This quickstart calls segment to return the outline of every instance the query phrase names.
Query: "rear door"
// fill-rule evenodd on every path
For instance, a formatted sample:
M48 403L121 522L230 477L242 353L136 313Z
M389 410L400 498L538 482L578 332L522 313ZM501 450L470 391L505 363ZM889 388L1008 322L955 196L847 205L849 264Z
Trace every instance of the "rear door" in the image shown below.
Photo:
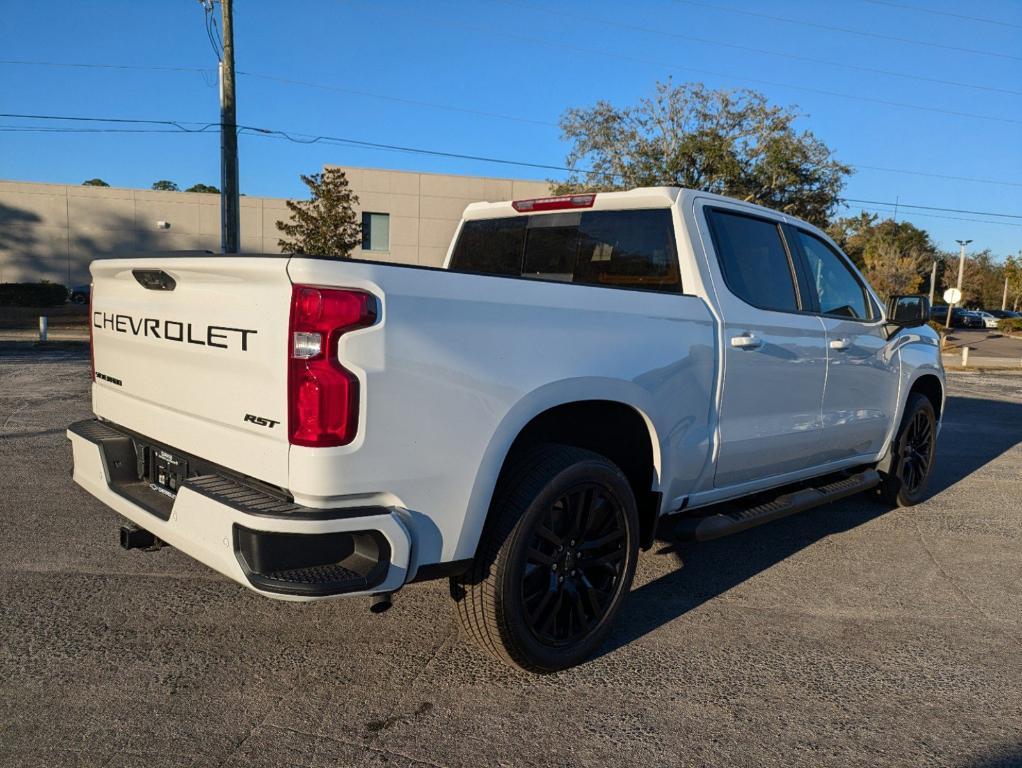
M95 414L160 443L276 485L286 486L288 473L287 404L287 340L291 290L286 257L181 257L166 259L94 261L91 316L96 378L92 389Z
M710 254L709 262L722 317L724 373L719 415L719 434L714 485L718 488L805 469L818 464L826 367L826 336L821 320L806 310L793 259L786 246L780 222L721 204L703 208L715 256Z
M828 374L823 406L823 441L821 458L827 462L880 452L897 405L900 367L896 356L890 353L880 309L869 293L864 282L844 255L817 235L801 228L789 228L794 246L800 253L814 300L827 334Z

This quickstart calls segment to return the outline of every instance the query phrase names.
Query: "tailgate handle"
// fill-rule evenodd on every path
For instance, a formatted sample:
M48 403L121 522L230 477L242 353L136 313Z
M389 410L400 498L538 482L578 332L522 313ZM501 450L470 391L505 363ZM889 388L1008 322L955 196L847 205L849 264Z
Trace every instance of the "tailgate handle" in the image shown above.
M162 270L146 269L133 269L132 273L138 283L148 290L158 290L171 291L175 289L176 285L176 281L168 274Z

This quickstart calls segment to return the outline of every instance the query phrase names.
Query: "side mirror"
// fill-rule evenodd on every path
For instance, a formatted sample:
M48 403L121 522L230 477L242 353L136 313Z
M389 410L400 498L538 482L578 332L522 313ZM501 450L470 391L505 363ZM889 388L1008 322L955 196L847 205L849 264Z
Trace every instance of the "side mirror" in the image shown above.
M922 295L894 295L888 300L887 309L887 322L901 327L914 327L926 324L930 318L930 306L928 298Z

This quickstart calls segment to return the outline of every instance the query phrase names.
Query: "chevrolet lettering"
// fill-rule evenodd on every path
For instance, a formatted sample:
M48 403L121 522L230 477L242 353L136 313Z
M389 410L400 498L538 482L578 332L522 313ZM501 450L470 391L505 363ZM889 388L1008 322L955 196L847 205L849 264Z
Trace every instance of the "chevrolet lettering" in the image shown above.
M110 330L119 333L165 340L226 349L232 348L232 344L240 346L241 351L248 351L249 336L257 334L258 330L216 325L206 325L148 317L137 318L131 315L118 313L109 313L97 310L92 312L92 324L94 329Z

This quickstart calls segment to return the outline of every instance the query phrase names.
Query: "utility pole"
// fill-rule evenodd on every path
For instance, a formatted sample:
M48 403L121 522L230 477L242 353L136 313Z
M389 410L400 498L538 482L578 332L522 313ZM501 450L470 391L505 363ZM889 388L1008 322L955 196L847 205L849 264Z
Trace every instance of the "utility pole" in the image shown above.
M235 81L235 68L233 34L232 0L220 0L222 15L223 52L220 64L221 152L221 251L227 254L238 253L240 244L240 213Z
M972 242L972 239L955 241L960 245L960 259L957 283L957 289L960 295L963 281L964 267L966 250L966 245ZM952 317L952 310L957 302L949 302L946 323L946 327L950 329L952 327L951 323Z
M1007 276L1005 278L1001 309L1002 311L1006 310L1007 306L1008 290L1009 280Z
M934 302L935 294L935 287L937 268L937 261L935 260L932 265L931 272L929 295L929 302L932 308Z

